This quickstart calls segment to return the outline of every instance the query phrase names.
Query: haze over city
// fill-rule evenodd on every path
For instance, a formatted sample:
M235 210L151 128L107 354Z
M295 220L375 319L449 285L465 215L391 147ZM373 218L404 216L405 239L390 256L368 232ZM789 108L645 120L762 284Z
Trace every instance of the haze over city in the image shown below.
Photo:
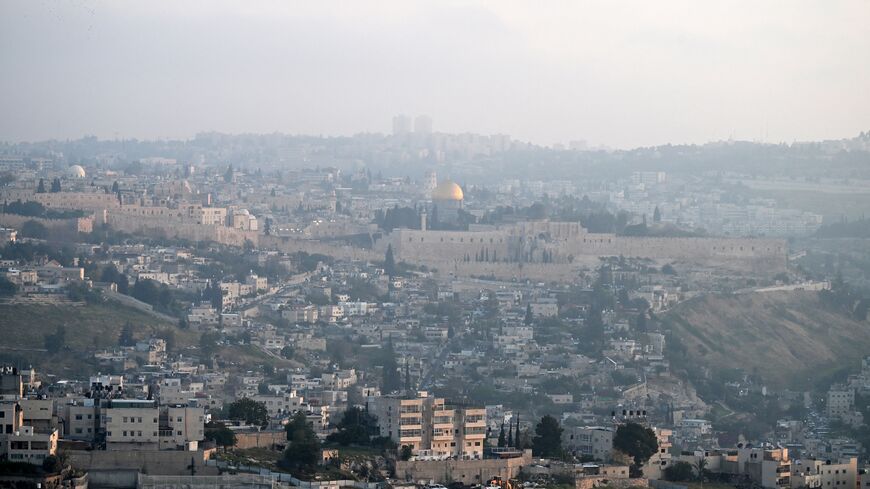
M0 489L870 489L870 1L536 1L0 0Z
M201 131L346 135L362 132L389 132L389 118L399 113L432 115L436 131L502 134L544 145L578 140L617 148L736 139L784 142L847 138L867 128L870 111L870 37L866 33L870 4L862 1L726 2L712 4L689 1L641 2L303 2L121 2L99 1L41 2L11 0L0 3L0 93L0 136L9 141L77 138L88 134L103 138L186 139Z

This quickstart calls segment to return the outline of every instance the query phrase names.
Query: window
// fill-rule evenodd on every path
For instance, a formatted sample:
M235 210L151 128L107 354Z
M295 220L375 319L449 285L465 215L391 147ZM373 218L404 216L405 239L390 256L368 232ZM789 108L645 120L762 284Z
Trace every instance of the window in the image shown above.
M78 415L75 415L75 419L78 420L82 420L83 418L84 417L80 414L76 414Z

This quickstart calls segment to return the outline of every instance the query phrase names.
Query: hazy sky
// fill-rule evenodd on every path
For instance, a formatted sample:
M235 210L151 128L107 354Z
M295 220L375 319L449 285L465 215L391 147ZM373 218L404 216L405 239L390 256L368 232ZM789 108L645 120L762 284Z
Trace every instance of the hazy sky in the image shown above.
M848 137L870 128L870 3L866 1L649 1L419 2L229 1L78 1L0 0L0 140L28 140L96 135L100 137L187 138L200 131L344 134L390 131L393 114L431 114L437 131L501 133L543 144L579 139L619 147L738 138L785 141Z

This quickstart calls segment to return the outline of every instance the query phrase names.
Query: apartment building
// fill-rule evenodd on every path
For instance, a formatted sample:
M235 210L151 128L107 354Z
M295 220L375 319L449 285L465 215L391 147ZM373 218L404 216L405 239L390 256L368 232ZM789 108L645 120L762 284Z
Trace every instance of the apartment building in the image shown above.
M251 396L251 399L264 404L268 412L270 417L279 417L283 415L288 415L300 410L305 406L303 397L298 395L295 390L291 390L281 394L259 394Z
M101 419L99 405L94 399L88 398L84 398L70 401L59 408L59 413L64 429L64 438L81 441L90 442L95 442L98 434L101 432Z
M847 488L851 489L857 487L858 473L857 458L853 457L836 461L813 459L802 459L792 464L791 481L791 489L803 488L838 489Z
M855 395L854 389L841 385L834 385L829 390L827 394L826 412L827 416L834 418L840 418L849 414L854 409Z
M199 441L204 439L205 412L202 407L183 405L165 406L160 412L158 419L159 425L159 449L164 450L181 450L194 451L198 449Z
M5 436L5 441L1 455L5 455L11 462L25 462L33 464L41 464L46 457L57 454L58 430L53 429L47 433L38 433L30 426L21 426L11 434Z
M204 439L205 412L203 407L188 405L176 405L160 406L153 400L112 399L104 402L105 437L107 450L197 450L199 441Z
M410 446L414 454L419 458L444 459L450 458L471 459L479 459L483 457L483 442L486 436L486 410L482 407L465 407L448 405L443 398L437 398L424 391L419 391L416 397L382 396L368 398L368 410L377 418L381 436L388 437L395 441L399 446Z
M23 391L22 375L16 369L9 367L0 372L0 459L7 459L14 462L24 462L36 464L40 464L47 456L56 454L59 431L51 425L45 426L45 432L39 432L25 423L25 410L21 403ZM45 419L51 420L51 414L43 414L39 408L42 404L33 404L32 409L34 419L38 421Z
M159 446L159 411L156 401L150 400L139 400L118 399L107 401L105 413L106 450L157 450Z
M566 427L562 436L563 446L564 448L575 455L589 458L593 460L608 462L611 458L614 434L613 429L606 427Z

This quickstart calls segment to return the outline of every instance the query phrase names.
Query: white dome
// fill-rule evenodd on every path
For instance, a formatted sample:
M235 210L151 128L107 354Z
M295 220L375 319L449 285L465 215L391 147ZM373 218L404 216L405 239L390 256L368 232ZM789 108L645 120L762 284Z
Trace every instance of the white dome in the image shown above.
M86 173L84 168L79 165L71 165L67 171L67 175L72 178L86 178Z

